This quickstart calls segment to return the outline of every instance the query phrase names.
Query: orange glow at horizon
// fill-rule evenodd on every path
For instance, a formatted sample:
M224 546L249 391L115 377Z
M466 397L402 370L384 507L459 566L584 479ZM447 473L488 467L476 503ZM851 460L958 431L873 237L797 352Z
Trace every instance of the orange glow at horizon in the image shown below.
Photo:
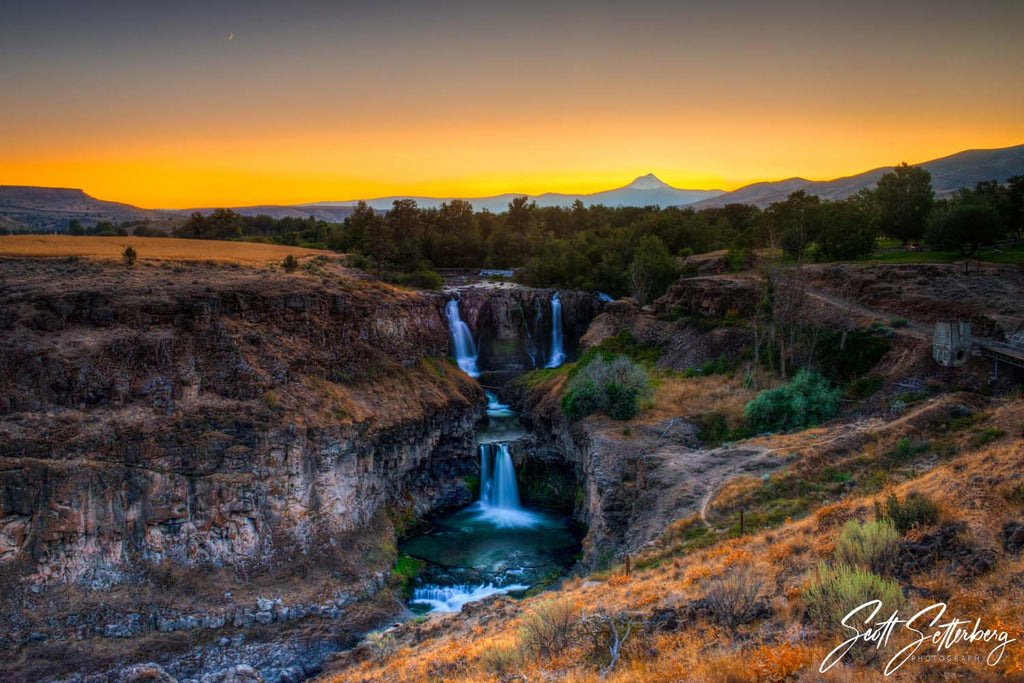
M754 182L800 176L820 181L903 162L918 163L973 148L998 148L1024 143L1024 43L1019 38L1024 4L984 0L970 11L926 3L755 3L669 3L653 0L597 7L574 1L538 4L527 12L517 5L311 2L290 7L253 2L240 9L215 5L198 12L187 3L95 7L71 2L0 9L0 91L11 94L0 108L0 184L78 187L94 197L153 209L311 203L400 195L473 198L505 193L589 193L619 187L648 172L679 188L729 190Z
M816 180L835 178L901 162L919 163L967 149L1011 146L1024 141L1024 126L980 127L974 130L917 130L911 135L883 128L873 131L812 130L808 124L791 131L764 123L696 138L678 134L670 124L647 130L643 138L615 132L630 129L618 121L604 127L594 125L570 140L555 126L512 135L500 130L423 131L368 130L355 135L306 134L254 140L192 138L189 145L118 143L115 139L95 150L85 145L67 159L58 154L0 158L0 184L81 188L93 197L151 208L180 208L345 201L395 195L472 198L507 193L591 193L622 186L651 171L666 183L679 188L732 190L750 183L800 176ZM765 144L762 129L772 130L772 144ZM831 137L832 145L820 144Z

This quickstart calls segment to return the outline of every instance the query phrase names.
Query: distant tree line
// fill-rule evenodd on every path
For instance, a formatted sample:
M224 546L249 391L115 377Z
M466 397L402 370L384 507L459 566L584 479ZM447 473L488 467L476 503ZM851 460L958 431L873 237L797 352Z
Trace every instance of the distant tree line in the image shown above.
M738 271L750 266L758 249L770 249L796 261L861 259L872 253L881 235L906 243L923 241L933 248L971 255L982 245L1007 236L1020 236L1024 227L1024 176L1017 176L1004 183L984 182L937 201L928 170L902 164L882 176L876 186L836 202L798 191L764 209L733 203L720 208L584 206L579 200L569 207L539 207L525 196L513 199L504 213L476 212L468 201L454 200L435 208L419 208L413 199L396 200L389 211L379 213L361 201L343 223L330 223L313 218L273 218L267 215L243 216L229 209L194 213L172 233L179 238L261 241L334 250L351 254L356 265L386 276L406 275L410 282L437 283L435 268L517 269L516 278L525 284L598 291L614 296L631 295L644 304L658 297L679 275L680 256L727 249L726 264ZM143 223L115 226L104 221L87 230L73 220L71 234L152 234L157 232Z

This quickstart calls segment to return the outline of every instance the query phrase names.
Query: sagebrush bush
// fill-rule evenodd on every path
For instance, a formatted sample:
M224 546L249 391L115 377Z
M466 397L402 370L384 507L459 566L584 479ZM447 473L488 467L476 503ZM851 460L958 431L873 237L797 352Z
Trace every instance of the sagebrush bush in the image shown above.
M823 563L818 568L818 575L802 593L811 620L823 631L843 631L842 620L851 610L872 600L881 600L883 617L903 607L906 601L899 583L862 568L840 564L830 568Z
M816 373L800 369L789 383L778 388L761 391L745 408L744 415L754 429L761 431L778 431L812 426L835 416L838 411L841 390L832 386L829 380Z
M532 612L524 617L520 630L520 642L525 649L540 657L549 657L564 652L573 642L578 614L575 605L567 599L553 599L541 603L534 608Z
M594 413L602 412L616 420L627 420L638 414L642 402L653 393L647 372L642 366L622 354L607 362L599 353L591 358L572 375L561 401L563 412L571 419L578 419Z
M481 657L481 663L486 671L500 677L504 677L520 670L523 664L523 653L516 642L500 642L492 645L483 650Z
M894 493L889 496L884 506L880 505L876 502L876 517L890 520L897 531L904 533L918 526L927 526L936 522L938 518L938 506L925 495L915 492L908 495L904 501L900 501Z
M739 626L752 620L758 614L762 582L754 577L749 567L731 569L728 573L705 580L702 585L705 594L703 599L716 624L734 630Z
M900 536L893 524L888 520L882 519L866 523L855 520L849 521L843 528L835 544L835 559L842 564L867 569L877 573L885 573L891 569L897 555Z
M378 631L367 634L364 640L370 650L375 661L380 664L387 662L397 649L397 644L391 633Z

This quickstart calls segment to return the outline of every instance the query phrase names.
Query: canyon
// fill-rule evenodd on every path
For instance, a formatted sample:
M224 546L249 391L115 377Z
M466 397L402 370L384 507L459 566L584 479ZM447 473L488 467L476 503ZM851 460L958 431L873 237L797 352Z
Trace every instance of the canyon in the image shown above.
M397 538L413 519L469 503L480 460L473 435L487 408L482 388L449 362L450 331L445 313L451 294L407 291L371 281L327 258L316 258L300 276L265 267L197 262L148 262L136 269L98 260L3 260L3 305L0 311L0 555L9 627L0 638L4 680L102 680L143 658L159 660L169 673L184 679L223 674L240 647L268 681L303 679L318 670L324 656L401 609L388 584ZM480 366L516 373L551 353L552 292L505 286L479 286L455 294L480 347ZM601 305L594 296L564 291L561 298L568 353Z
M462 608L464 620L485 609L468 600L556 587L566 565L545 565L535 575L473 594L483 583L458 589L427 583L445 572L431 570L410 583L395 570L402 553L476 504L539 511L578 526L574 574L596 573L660 551L679 524L716 525L736 481L764 481L801 463L801 451L763 438L709 446L702 432L705 414L750 400L756 393L742 377L680 378L707 363L738 363L751 346L751 326L737 323L757 307L757 282L749 276L703 274L682 279L648 308L581 292L534 289L498 282L472 284L441 292L403 290L344 267L342 259L313 255L292 275L268 264L148 260L132 268L108 260L12 259L0 260L0 585L8 626L0 636L0 678L15 681L301 681L366 660L366 634L392 623L406 623L416 600L441 610ZM558 405L568 377L561 364L623 337L659 352L653 366L664 375L652 405L628 424L598 416L571 422ZM915 328L894 333L891 349L875 369L893 392L906 374L926 375L960 387L984 381L977 368L939 369L921 364L928 351ZM879 287L871 271L810 269L812 285L835 292L852 277L862 304L878 305ZM823 297L807 310L825 325L841 322L842 307ZM942 316L937 295L924 285L901 299ZM974 312L997 330L1009 317L1002 306ZM945 304L954 315L971 301ZM982 274L998 285L1009 274Z

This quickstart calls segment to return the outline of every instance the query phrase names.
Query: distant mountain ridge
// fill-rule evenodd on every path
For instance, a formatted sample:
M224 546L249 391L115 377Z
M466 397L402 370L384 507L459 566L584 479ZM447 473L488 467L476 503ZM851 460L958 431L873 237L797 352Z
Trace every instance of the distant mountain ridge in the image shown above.
M85 225L93 225L99 221L123 222L141 220L165 220L171 215L163 211L144 209L128 204L95 199L80 189L25 186L0 186L0 225L11 230L66 230L71 220L78 220Z
M636 178L630 185L610 190L587 194L545 193L538 195L529 195L525 193L506 193L488 197L464 198L477 210L499 212L507 210L508 204L516 197L527 196L540 207L571 206L577 199L587 207L600 204L611 207L628 206L642 207L656 205L660 206L687 205L723 194L723 190L697 190L674 188L659 179L652 173ZM441 198L418 196L390 196L364 200L373 209L382 211L390 209L394 201L404 199L414 199L421 208L438 208L442 203L449 202L460 197ZM318 207L353 205L360 200L339 201L329 201L312 203L301 206Z
M1002 182L1015 175L1024 175L1024 144L1006 148L969 150L916 165L929 171L932 175L932 186L939 197L950 194L961 188L972 187L981 181L994 180ZM753 204L763 208L774 202L784 200L792 192L799 190L830 200L842 199L866 188L874 187L882 176L894 168L889 166L870 170L860 174L824 181L813 181L802 178L790 178L785 180L756 183L704 200L689 205L696 209L719 207L732 203Z
M540 207L569 206L578 199L587 207L599 204L611 207L688 206L696 209L720 207L730 203L747 203L763 207L786 198L793 191L802 190L826 199L842 199L874 184L893 167L882 167L851 176L825 181L813 181L798 177L777 181L755 183L730 192L674 188L651 173L637 178L626 186L589 194L546 193L527 196ZM127 204L95 199L79 189L0 185L0 228L14 231L25 230L65 231L72 219L89 226L101 221L119 222L146 220L164 223L164 230L194 211L209 213L213 208L174 210L144 209ZM974 149L918 164L931 172L933 186L940 197L985 180L1004 181L1013 175L1024 175L1024 144L998 149ZM262 205L233 207L234 211L247 216L265 214L277 219L289 217L339 222L352 213L358 200L317 202L298 205ZM421 208L435 208L456 198L393 196L364 200L376 211L388 211L396 199L414 199ZM507 210L508 204L523 193L507 193L488 197L466 198L476 210L487 210L495 213Z

